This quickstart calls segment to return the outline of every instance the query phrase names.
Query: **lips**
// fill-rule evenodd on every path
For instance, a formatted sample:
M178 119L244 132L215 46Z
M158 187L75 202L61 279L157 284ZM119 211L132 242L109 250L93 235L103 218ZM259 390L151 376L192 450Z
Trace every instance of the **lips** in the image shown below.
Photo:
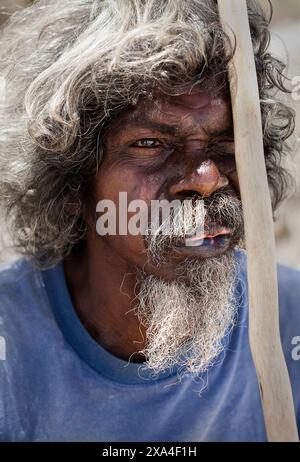
M190 237L186 237L183 246L177 246L176 251L178 257L194 257L203 258L216 257L222 254L229 248L231 241L231 233L230 229L216 222L205 222L204 230Z
M207 224L206 223L204 228L204 232L200 233L196 233L194 236L186 238L185 241L185 245L190 246L197 246L203 244L204 239L212 239L216 238L220 236L229 236L230 234L230 229L219 224L215 222L211 222Z
M198 232L193 232L192 235L188 233L184 236L173 237L172 242L166 240L165 250L171 260L180 260L188 258L197 258L201 259L219 256L228 250L232 244L233 231L220 223L207 220L205 222L204 228L198 230Z
M200 259L219 256L228 250L231 244L231 236L227 234L228 235L222 235L220 234L212 238L199 239L191 241L186 240L185 245L178 245L173 247L175 258L181 259L184 258L200 258Z

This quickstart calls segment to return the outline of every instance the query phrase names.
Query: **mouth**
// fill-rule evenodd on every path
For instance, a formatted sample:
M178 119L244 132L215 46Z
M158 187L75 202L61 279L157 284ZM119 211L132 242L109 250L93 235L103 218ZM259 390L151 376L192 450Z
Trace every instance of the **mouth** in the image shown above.
M197 233L194 236L185 238L185 246L190 247L195 247L209 245L213 245L224 240L222 236L229 237L231 232L228 228L220 226L214 223L215 224L210 224L206 231L201 233Z
M197 232L193 237L187 236L182 244L174 246L174 250L179 257L192 257L205 258L218 256L225 252L230 247L231 239L231 233L230 229L215 223L208 223L210 224L205 226L205 231L197 234Z

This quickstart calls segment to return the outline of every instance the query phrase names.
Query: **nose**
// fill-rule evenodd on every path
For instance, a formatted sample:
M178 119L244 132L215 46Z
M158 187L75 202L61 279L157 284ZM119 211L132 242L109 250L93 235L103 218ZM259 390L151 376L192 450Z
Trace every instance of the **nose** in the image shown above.
M203 161L199 167L171 185L169 189L170 196L177 196L197 193L204 197L208 197L210 196L219 189L229 185L229 180L225 175L221 174L215 163L209 159L204 161Z

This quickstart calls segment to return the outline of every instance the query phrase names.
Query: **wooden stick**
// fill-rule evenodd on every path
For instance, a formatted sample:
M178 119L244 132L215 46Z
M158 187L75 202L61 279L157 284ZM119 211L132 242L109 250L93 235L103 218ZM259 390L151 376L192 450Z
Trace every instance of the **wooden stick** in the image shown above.
M276 256L273 217L264 156L262 125L257 77L249 24L246 0L218 0L220 20L224 29L234 44L236 39L236 52L229 66L229 75L235 136L236 161L244 213L249 295L249 336L252 355L258 379L268 441L299 442L290 382L280 340Z

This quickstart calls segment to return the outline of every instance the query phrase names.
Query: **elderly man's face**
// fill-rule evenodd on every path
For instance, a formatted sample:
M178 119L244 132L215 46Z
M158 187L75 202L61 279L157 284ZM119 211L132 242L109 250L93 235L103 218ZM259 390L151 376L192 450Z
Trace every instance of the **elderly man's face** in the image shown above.
M133 304L141 325L147 326L145 349L141 350L149 365L157 371L178 363L192 371L205 371L222 349L222 339L233 322L235 314L234 290L236 262L233 250L243 237L243 219L235 163L230 104L226 96L194 88L192 92L176 97L158 97L139 104L133 109L121 115L108 131L105 141L104 157L95 184L95 196L97 201L110 199L119 209L119 193L127 192L127 201L141 200L149 206L152 200L171 202L176 199L181 204L187 198L191 198L192 218L199 199L203 200L205 209L205 240L193 240L193 246L186 246L191 236L186 231L179 238L172 234L165 239L160 231L149 236L128 234L99 236L95 231L87 237L89 248L97 262L107 262L111 278L118 281L112 290L120 290L126 275L133 278ZM187 345L187 354L182 353Z
M128 202L141 198L150 206L150 200L182 200L188 197L194 197L212 199L217 192L226 191L226 197L238 197L238 184L235 164L231 112L228 96L205 91L195 88L190 92L180 96L161 97L139 104L132 110L121 115L108 132L105 141L104 158L96 182L96 200L111 199L118 207L119 199L119 192L127 192ZM217 237L205 239L204 245L188 247L184 245L169 247L163 265L153 264L145 251L147 244L143 235L109 236L99 238L111 247L112 254L116 254L134 266L145 269L147 273L162 277L169 280L176 278L176 269L180 261L189 258L200 259L219 256L235 245L238 237L232 223L222 221L208 231L208 235ZM207 220L211 219L207 211Z

